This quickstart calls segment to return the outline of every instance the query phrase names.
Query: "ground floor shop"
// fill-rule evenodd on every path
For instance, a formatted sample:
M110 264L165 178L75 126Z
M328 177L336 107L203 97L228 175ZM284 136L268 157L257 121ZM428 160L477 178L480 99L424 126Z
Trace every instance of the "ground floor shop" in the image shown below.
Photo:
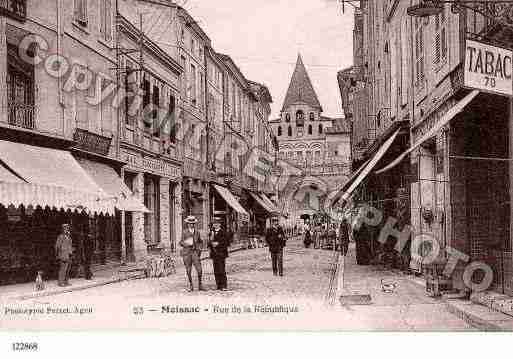
M182 222L189 216L194 216L198 221L196 225L202 236L202 238L206 238L209 232L210 218L210 213L209 188L209 184L199 179L187 178L187 177L183 179L183 212L180 218Z
M511 243L511 127L511 106L509 98L477 91L459 90L414 126L411 131L412 141L410 148L395 159L385 172L378 171L377 175L382 176L398 167L400 163L408 163L411 167L410 196L410 219L414 238L423 238L436 243L416 248L420 258L410 260L410 268L425 275L429 283L434 276L442 279L445 289L472 290L485 279L488 269L492 279L489 289L512 295L513 269ZM458 252L459 259L454 270L444 274L450 256ZM470 263L480 263L481 269L472 271L470 277L464 280L464 274ZM426 261L422 258L432 258L433 250L437 252L434 261Z
M232 245L244 245L248 243L250 230L250 215L246 209L241 204L242 190L236 190L217 184L212 183L212 188L211 195L213 216L222 218L223 222L223 226L232 237Z
M123 169L123 176L124 182L138 200L143 203L146 210L142 211L127 210L122 214L123 218L123 254L127 261L139 261L145 259L149 253L165 250L176 252L178 243L182 232L182 187L181 164L160 158L156 158L133 150L124 149L123 154L127 164Z
M90 263L101 265L121 262L121 232L120 209L128 205L134 205L131 192L124 188L114 166L119 163L106 158L86 158L74 152L7 141L0 141L0 226L1 270L0 280L3 284L35 280L36 271L42 271L45 278L55 277L56 263L54 248L57 237L60 233L62 224L67 223L71 225L74 254L73 255L72 275L79 275L84 259L84 248L90 248Z
M379 223L372 223L375 225L364 225L365 235L360 236L362 243L358 246L359 262L363 264L378 263L386 264L397 269L407 269L409 265L409 245L400 253L395 250L397 238L390 236L386 238L380 238L381 231L390 219L394 221L396 229L403 230L410 222L410 183L412 179L409 162L405 161L386 172L378 174L376 172L384 167L398 156L410 147L410 132L409 121L396 121L374 144L365 154L360 166L346 184L342 187L334 198L345 206L347 212L349 207L369 206L379 214Z
M52 209L48 207L32 206L0 206L0 268L0 285L34 281L38 271L42 271L44 279L53 279L57 277L58 264L54 248L57 237L61 232L62 224L70 224L74 250L70 272L71 277L84 276L83 267L86 256L85 250L90 250L91 264L99 266L121 262L121 231L119 214L115 216L99 215Z
M279 216L280 212L271 200L267 197L265 193L260 193L249 191L245 191L245 197L244 195L246 205L245 208L247 208L250 215L250 227L249 234L252 236L264 236L266 232L266 229L270 227L270 219L275 216Z
M502 293L513 295L513 261L511 229L511 132L511 110L510 99L502 96L480 93L465 108L458 116L451 120L447 134L447 166L437 171L443 173L443 179L448 180L447 185L440 181L434 182L440 189L433 194L440 197L439 191L445 190L448 194L443 207L439 206L447 216L447 231L440 231L439 235L444 245L457 249L469 256L469 262L483 262L493 270L492 289ZM462 277L465 266L460 264L452 277L454 285L458 288L465 288ZM483 273L477 272L474 279L478 284L483 278Z

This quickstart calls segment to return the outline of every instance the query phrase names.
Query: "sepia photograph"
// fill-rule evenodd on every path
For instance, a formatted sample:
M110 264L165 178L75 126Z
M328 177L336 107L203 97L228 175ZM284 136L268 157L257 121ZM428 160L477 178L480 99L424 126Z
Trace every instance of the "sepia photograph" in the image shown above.
M0 0L0 332L130 331L201 332L452 333L513 332L513 1L486 0L260 0ZM42 346L37 340L8 342L10 352L37 352Z

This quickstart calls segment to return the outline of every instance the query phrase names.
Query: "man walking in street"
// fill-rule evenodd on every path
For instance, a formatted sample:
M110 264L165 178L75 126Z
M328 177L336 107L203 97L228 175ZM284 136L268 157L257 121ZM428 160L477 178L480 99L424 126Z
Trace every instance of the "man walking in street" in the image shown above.
M340 224L339 231L339 236L341 252L342 256L346 256L347 254L349 242L349 230L350 230L347 218L345 216Z
M194 216L190 216L185 219L186 228L183 232L182 240L178 243L182 248L180 253L183 259L190 286L189 291L194 291L192 276L192 267L194 264L198 278L198 290L203 291L202 282L202 276L201 253L202 243L199 232L195 227L197 220Z
M56 256L59 262L58 285L62 287L71 285L68 280L69 270L71 260L71 256L73 252L72 240L70 230L70 224L63 224L61 233L58 237L55 246L55 250Z
M286 241L285 236L283 230L279 225L279 219L275 216L272 220L272 224L271 228L267 232L266 237L266 241L268 245L271 254L273 273L276 277L278 274L283 277L283 249L286 245Z
M331 224L328 230L327 231L327 245L330 249L335 250L337 249L337 232L335 228L335 224Z
M210 258L212 259L215 278L217 289L223 291L227 291L226 259L228 256L228 249L230 242L228 235L221 227L221 218L218 217L214 218L213 229L210 235L209 245L210 251Z

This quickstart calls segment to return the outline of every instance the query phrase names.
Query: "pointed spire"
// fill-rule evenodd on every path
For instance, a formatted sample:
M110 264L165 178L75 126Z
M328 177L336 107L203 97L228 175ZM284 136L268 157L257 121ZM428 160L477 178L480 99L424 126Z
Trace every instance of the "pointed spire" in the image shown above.
M290 106L296 103L306 103L315 108L322 109L318 98L303 62L301 54L299 52L295 69L283 104L282 111L284 111Z

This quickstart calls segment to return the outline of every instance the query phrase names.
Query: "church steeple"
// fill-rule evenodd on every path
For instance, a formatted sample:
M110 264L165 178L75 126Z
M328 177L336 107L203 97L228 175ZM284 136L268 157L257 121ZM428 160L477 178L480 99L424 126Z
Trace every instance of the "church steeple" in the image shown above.
M300 53L298 55L296 66L283 104L282 111L284 111L290 106L297 103L305 103L322 111L322 108L307 72Z

